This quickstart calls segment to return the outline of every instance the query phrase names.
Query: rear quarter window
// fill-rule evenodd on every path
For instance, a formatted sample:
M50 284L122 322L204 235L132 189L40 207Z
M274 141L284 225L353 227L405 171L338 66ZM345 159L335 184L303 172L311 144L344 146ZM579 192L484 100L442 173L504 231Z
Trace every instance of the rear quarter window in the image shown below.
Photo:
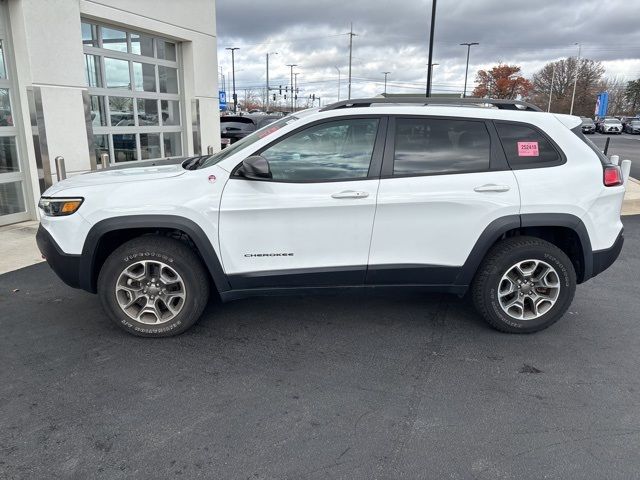
M495 125L509 165L513 169L536 168L555 166L564 163L563 157L559 151L549 138L536 128L529 125L517 123L496 122Z

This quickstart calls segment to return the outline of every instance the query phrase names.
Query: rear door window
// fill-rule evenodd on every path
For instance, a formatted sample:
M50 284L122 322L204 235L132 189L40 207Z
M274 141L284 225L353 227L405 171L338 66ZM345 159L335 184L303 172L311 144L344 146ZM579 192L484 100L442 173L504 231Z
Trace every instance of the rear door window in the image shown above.
M490 136L484 122L467 120L427 118L397 118L394 143L394 156L393 175L421 175L472 172L488 170L490 166L491 150Z
M515 169L522 168L535 168L559 165L563 163L563 158L549 138L537 129L531 126L517 123L495 122L496 127L508 162L511 168Z

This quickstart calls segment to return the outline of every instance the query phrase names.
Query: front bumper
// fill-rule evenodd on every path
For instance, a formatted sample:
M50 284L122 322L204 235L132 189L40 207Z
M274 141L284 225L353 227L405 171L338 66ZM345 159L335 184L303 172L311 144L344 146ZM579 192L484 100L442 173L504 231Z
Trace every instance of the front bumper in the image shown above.
M72 255L64 253L46 229L40 224L36 236L36 240L37 246L51 268L62 281L73 288L81 288L80 281L80 273L81 255Z
M621 252L624 241L624 230L621 230L614 244L609 249L594 251L593 255L592 277L601 273L611 266L616 260Z
M603 132L606 133L619 133L623 130L619 127L603 127Z

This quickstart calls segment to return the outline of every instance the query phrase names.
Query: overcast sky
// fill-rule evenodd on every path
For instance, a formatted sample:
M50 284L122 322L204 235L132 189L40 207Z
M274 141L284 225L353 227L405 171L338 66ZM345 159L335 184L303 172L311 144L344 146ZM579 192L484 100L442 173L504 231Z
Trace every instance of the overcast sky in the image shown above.
M370 96L383 92L384 71L389 71L387 92L424 93L428 55L428 36L431 6L431 0L216 0L219 63L225 75L231 71L231 55L224 47L241 47L236 53L236 88L240 97L245 88L259 89L265 87L265 53L278 52L270 57L270 83L271 87L289 84L289 64L298 64L300 97L316 94L328 102L336 101L338 93L338 68L341 73L341 99L347 98L349 27L353 21L354 40L352 70L352 97ZM525 76L530 76L547 62L577 54L577 42L582 43L582 56L603 62L608 76L629 80L640 78L640 0L438 0L434 48L433 92L462 92L467 48L458 45L463 42L480 42L471 51L468 92L472 91L476 70L489 68L499 62L521 65Z

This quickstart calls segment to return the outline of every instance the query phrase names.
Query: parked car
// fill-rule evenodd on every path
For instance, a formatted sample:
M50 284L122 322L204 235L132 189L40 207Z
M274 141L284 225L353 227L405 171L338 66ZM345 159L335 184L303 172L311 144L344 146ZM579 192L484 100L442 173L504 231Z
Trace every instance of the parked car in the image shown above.
M252 114L248 115L242 115L224 116L220 117L221 143L222 148L234 143L270 123L272 123L282 117L275 115L269 115Z
M393 99L353 99L289 115L259 130L214 155L189 159L178 165L131 168L125 172L108 170L70 177L46 189L39 203L41 220L36 242L50 266L68 284L97 294L109 318L126 331L139 336L160 337L182 333L201 317L211 290L225 301L251 296L351 291L355 288L395 291L400 288L453 293L462 296L469 290L478 313L497 330L516 333L535 332L551 325L564 315L571 303L577 286L608 268L617 259L623 243L623 227L619 216L625 191L622 171L582 134L580 118L544 112L521 101L480 99L492 108L468 108L473 99L438 100L439 105L424 105L424 96L393 105Z
M640 133L640 118L631 118L629 119L628 119L625 125L624 129L625 133L636 134Z
M594 122L591 118L587 117L581 117L582 123L581 128L582 132L586 134L590 134L595 133L596 129L596 126Z
M605 118L599 125L599 132L606 134L610 133L617 134L622 134L623 127L619 119L615 118Z

